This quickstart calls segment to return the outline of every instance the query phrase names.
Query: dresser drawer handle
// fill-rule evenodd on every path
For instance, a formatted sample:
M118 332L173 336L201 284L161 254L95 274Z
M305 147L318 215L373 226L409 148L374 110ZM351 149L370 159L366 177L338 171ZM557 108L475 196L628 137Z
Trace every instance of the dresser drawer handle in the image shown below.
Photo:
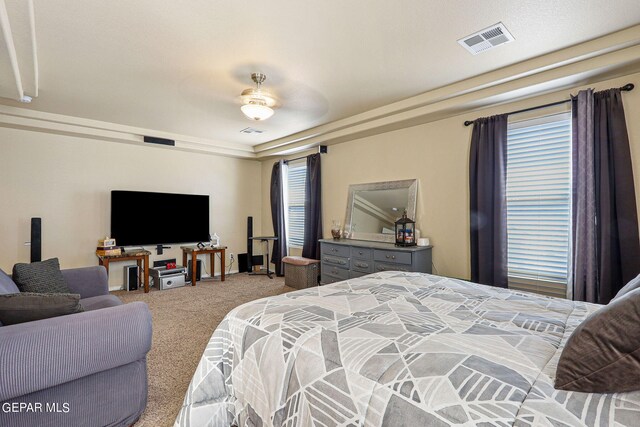
M335 248L330 249L334 252L338 252L339 250L336 248Z
M331 271L331 273L336 275L340 272L336 269L335 269Z
M368 264L366 263L355 263L356 266L362 268L367 268L368 266Z
M357 252L360 254L358 255L363 255L363 252L361 251Z
M395 255L386 255L386 258L389 259L396 259Z

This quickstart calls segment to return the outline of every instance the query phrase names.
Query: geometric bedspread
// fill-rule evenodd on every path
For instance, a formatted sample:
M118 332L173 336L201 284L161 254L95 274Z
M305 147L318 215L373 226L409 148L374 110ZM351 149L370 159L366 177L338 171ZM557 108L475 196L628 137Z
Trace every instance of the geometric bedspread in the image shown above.
M213 334L194 375L175 426L209 426L455 426L640 426L640 392L613 394L593 394L557 391L552 388L561 348L577 325L601 306L474 284L469 282L421 273L382 272L360 278L256 300L238 307L228 314Z

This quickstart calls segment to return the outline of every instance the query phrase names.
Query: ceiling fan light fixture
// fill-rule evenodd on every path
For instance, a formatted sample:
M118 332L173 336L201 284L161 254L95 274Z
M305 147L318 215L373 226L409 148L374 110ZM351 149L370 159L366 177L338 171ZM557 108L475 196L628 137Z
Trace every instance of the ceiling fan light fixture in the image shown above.
M244 90L241 95L242 102L245 104L253 103L251 102L261 103L269 107L273 107L276 103L275 97L268 92L261 89L250 88Z
M241 110L244 115L249 119L258 121L265 120L269 118L274 114L274 110L271 108L269 106L257 103L249 103L241 106Z
M274 110L271 107L275 106L276 100L274 96L268 92L261 89L261 85L266 78L266 75L259 73L252 73L251 76L252 80L256 83L256 88L249 88L244 90L241 94L241 98L244 105L241 106L241 110L246 117L253 120L259 121L268 119L274 114Z

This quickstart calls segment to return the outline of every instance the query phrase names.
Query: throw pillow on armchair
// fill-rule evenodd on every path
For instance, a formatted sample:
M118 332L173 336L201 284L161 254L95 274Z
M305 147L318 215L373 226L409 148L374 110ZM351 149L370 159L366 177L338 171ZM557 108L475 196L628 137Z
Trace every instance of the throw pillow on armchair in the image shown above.
M84 310L80 303L80 294L73 294L51 293L50 294L21 292L23 293L17 293L0 295L0 321L4 326L27 322L71 314L82 312Z
M14 265L13 270L13 280L16 284L21 292L44 293L71 293L71 292L61 271L58 258L53 258L45 261L30 263L19 263Z

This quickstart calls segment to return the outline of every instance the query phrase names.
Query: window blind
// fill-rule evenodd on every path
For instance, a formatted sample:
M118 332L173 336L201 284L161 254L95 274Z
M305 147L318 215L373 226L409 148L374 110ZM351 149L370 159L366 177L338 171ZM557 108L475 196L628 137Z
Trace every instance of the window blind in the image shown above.
M571 220L571 121L570 112L509 124L507 146L507 188L508 280L509 288L535 292L558 297L566 297L566 288L568 279L569 243Z
M292 162L288 164L288 180L287 178L288 204L287 237L287 243L289 247L302 247L304 242L304 217L306 166L306 160L296 162Z

